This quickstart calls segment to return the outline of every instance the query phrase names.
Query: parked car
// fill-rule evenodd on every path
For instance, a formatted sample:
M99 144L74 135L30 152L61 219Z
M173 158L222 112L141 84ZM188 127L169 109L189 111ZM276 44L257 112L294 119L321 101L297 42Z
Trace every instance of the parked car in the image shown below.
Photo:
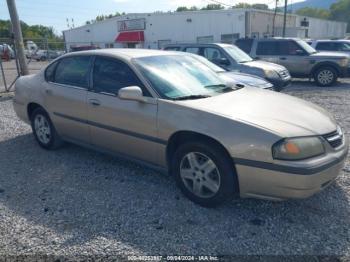
M289 38L271 38L267 39L241 39L237 40L236 45L256 59L277 63L286 67L294 78L313 78L318 86L330 86L336 83L338 77L347 77L349 73L350 64L348 55L334 52L318 52L304 41L299 39Z
M1 46L0 44L0 55L2 60L6 61L10 61L10 60L15 58L15 54L13 49L12 49L10 45L6 44L2 44Z
M311 40L306 42L318 51L328 51L337 52L346 53L350 55L350 40Z
M291 77L288 71L285 67L275 64L262 61L255 61L248 55L234 45L224 44L172 44L164 47L164 50L180 51L197 54L206 58L210 61L216 64L227 71L235 71L258 76L263 78L270 82L274 85L274 89L279 91L290 84Z
M215 206L230 198L236 193L243 197L250 197L274 200L308 197L330 185L344 166L349 146L347 138L332 116L323 109L315 105L288 95L250 87L240 88L227 86L218 74L191 56L182 53L135 49L106 49L66 54L53 62L36 75L23 76L16 81L14 107L17 115L31 126L37 143L45 149L56 149L64 140L106 152L114 153L171 173L182 191L189 199L203 206Z
M90 50L101 49L97 46L93 45L82 45L80 46L71 46L70 48L70 52L86 51Z
M37 61L44 61L52 59L55 59L60 56L59 55L57 51L49 50L38 50L36 53L31 56L31 58Z
M242 86L240 87L248 86L252 86L258 88L273 90L274 90L274 88L273 84L260 77L252 75L237 72L231 71L226 71L220 67L214 64L205 58L201 56L193 54L188 53L184 53L184 54L191 55L196 59L207 66L212 70L220 75L225 81L229 86Z

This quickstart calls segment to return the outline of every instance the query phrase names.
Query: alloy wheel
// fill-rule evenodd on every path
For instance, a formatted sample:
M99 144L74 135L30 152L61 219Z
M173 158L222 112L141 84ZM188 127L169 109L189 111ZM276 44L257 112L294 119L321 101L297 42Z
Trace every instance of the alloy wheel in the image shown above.
M206 155L202 153L196 152L190 152L183 157L180 164L180 174L182 181L188 190L198 197L205 198L209 198L214 196L220 189L221 177L220 173L216 165L212 159Z
M45 116L41 115L42 114L37 114L35 117L34 122L34 126L35 132L39 141L44 144L48 144L50 142L51 138L51 129L48 121Z
M333 82L334 78L334 74L331 70L325 69L321 71L320 71L317 77L318 80L321 84L326 85L327 85Z

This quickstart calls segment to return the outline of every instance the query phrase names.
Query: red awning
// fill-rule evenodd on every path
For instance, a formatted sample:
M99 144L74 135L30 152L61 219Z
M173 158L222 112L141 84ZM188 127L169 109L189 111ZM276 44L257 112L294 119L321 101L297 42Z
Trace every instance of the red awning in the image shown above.
M116 37L115 41L118 42L144 42L144 31L132 31L130 32L122 32Z

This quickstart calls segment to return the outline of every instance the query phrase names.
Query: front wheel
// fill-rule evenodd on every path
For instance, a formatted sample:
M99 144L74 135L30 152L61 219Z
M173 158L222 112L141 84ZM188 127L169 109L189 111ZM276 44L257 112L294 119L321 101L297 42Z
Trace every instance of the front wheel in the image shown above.
M218 146L214 143L198 142L192 142L181 145L175 153L172 163L172 170L175 176L176 181L181 190L189 199L198 204L207 207L214 207L228 200L238 188L238 184L233 162L226 156L227 154Z
M314 78L316 82L317 85L323 87L330 86L334 85L337 80L338 76L336 70L331 67L322 67L316 71Z
M35 109L31 116L31 125L34 136L39 145L45 149L55 149L61 146L63 142L57 133L49 117L49 116L45 110L41 108L36 108L38 109Z

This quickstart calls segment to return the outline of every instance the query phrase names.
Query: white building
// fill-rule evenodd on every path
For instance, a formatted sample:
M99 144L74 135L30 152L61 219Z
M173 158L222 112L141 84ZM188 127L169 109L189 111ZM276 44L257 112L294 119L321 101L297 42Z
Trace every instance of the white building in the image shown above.
M119 47L140 48L149 48L156 49L161 48L166 44L172 43L191 42L203 43L214 42L221 42L232 43L237 39L241 37L256 37L281 36L283 23L283 15L279 13L275 16L273 12L269 11L245 9L231 9L227 10L200 11L180 12L158 13L148 13L130 14L113 18L68 30L63 32L68 51L73 46L83 46L94 45L103 48ZM317 39L324 38L341 38L345 36L346 30L346 23L318 19L289 14L287 17L287 27L286 32L289 37L313 38Z

